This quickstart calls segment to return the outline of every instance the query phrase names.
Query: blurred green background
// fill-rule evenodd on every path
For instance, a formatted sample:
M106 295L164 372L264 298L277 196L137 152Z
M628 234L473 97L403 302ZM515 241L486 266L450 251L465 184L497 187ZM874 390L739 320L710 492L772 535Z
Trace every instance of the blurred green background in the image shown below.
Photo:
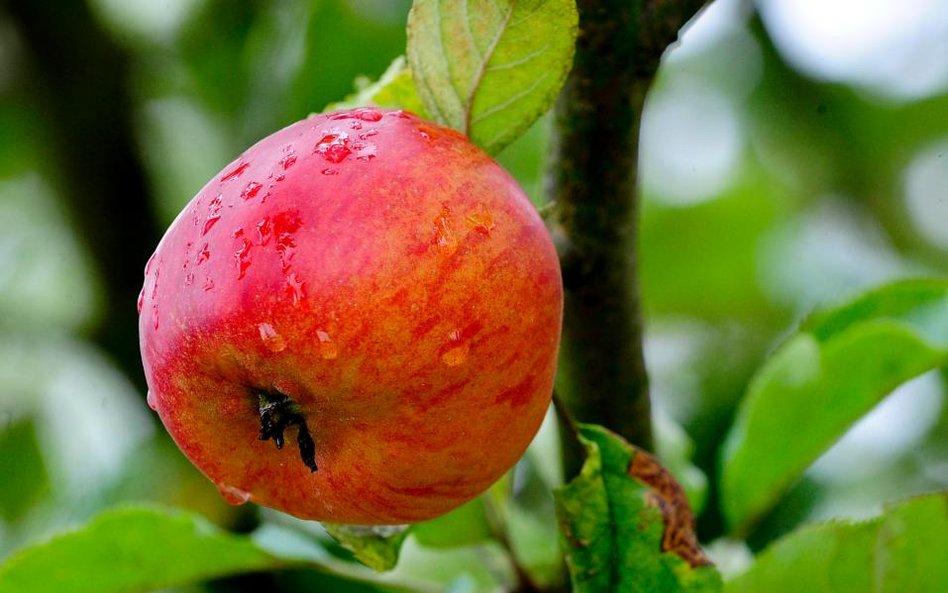
M262 521L258 509L223 504L215 488L183 459L144 402L145 386L139 360L135 306L145 262L173 217L208 179L254 141L351 93L358 77L377 77L404 48L408 0L304 0L233 2L218 0L8 0L0 5L0 559L18 547L85 520L99 509L125 501L156 501L198 511L233 531L249 531ZM721 1L703 13L667 57L647 104L642 131L642 280L656 415L679 423L694 442L695 463L715 484L715 454L751 373L806 311L893 278L947 273L948 261L948 5L938 0L842 0L826 6L818 0ZM948 419L944 375L928 374L902 387L815 464L749 542L756 549L803 520L870 514L884 500L948 486ZM429 553L409 542L402 565L431 572L458 591L491 590L499 579L485 550ZM544 119L499 158L539 200L549 123ZM237 591L298 585L304 574L250 576L206 585L208 591ZM545 438L532 458L546 486L556 481L554 438ZM722 534L712 486L699 519L699 534L705 543ZM523 549L549 555L549 531L525 525Z

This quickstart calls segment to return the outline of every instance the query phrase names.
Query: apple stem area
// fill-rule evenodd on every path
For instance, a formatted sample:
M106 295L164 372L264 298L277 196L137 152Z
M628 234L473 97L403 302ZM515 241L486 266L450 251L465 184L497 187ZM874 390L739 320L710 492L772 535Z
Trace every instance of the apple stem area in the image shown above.
M315 460L315 445L304 418L297 403L283 393L270 391L254 391L257 397L260 422L259 440L264 441L272 439L278 450L282 449L284 444L284 433L287 427L293 425L297 426L297 443L302 462L313 472L317 472L317 466Z

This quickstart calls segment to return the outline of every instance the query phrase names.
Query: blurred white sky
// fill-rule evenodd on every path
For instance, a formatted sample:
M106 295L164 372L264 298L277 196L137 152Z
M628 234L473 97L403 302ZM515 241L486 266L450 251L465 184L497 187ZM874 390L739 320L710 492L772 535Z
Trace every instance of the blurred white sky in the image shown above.
M948 84L948 2L942 0L759 0L758 6L776 45L793 65L817 78L853 84L878 97L893 99L916 99L938 92Z

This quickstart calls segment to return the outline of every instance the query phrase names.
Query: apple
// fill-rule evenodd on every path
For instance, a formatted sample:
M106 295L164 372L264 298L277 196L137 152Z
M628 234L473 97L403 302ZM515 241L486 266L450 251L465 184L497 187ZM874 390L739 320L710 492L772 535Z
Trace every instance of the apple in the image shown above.
M212 179L173 221L148 264L139 304L141 353L149 389L148 401L182 451L234 504L250 500L303 518L353 524L400 524L424 520L449 511L483 492L519 459L537 431L550 401L562 321L563 294L558 259L546 228L517 183L493 160L461 134L402 111L363 108L309 117L262 139Z

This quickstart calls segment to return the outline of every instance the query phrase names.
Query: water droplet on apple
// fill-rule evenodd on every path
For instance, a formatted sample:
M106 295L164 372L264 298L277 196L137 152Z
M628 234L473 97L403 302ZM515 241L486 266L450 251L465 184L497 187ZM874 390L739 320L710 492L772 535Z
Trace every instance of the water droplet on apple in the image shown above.
M332 163L337 164L346 159L352 152L348 144L349 140L348 133L340 132L326 134L314 147L314 152L321 155L328 161Z
M337 170L329 168L321 170L321 174L329 176L336 175L338 174L338 170Z
M463 363L466 359L469 352L469 344L462 344L449 349L443 353L441 359L444 364L450 367L454 367Z
M283 270L285 271L289 269L290 263L296 251L296 243L294 233L301 228L302 222L297 212L293 211L287 211L276 215L273 220L273 233L277 238L277 243L276 248L280 256Z
M151 298L155 299L157 294L159 278L160 278L160 273L161 269L157 268L155 271L154 279L152 283Z
M379 111L372 108L367 108L358 112L358 118L363 121L372 122L377 122L382 119L382 115Z
M251 494L238 488L221 483L216 485L223 499L228 503L236 506L244 504L251 499Z
M482 202L475 209L466 216L466 222L472 229L486 236L489 236L495 225L492 213Z
M238 164L235 168L226 173L221 177L220 182L222 183L238 177L249 167L249 163L244 162Z
M338 355L338 347L327 332L322 330L317 330L316 332L320 345L320 354L323 359L328 360L336 359Z
M148 405L152 410L157 411L157 401L153 391L149 390L147 392L146 401Z
M279 162L283 170L286 170L293 166L297 162L297 157L295 153L291 152L286 156L282 159Z
M238 275L238 279L243 278L247 270L252 263L250 254L251 244L246 238L244 238L239 249L236 251L234 256L237 263Z
M450 255L454 253L458 246L458 242L451 227L450 216L449 210L445 207L434 221L435 237L435 242L445 255Z
M143 287L138 296L137 303L137 311L139 315L141 314L143 307L144 292L144 288Z
M283 270L285 271L289 269L291 261L296 251L296 244L292 234L288 233L281 233L277 242L276 248L280 256Z
M260 337L266 347L273 352L276 353L283 351L286 347L285 339L279 334L271 324L267 323L262 323L258 325L258 329Z
M202 288L205 292L209 291L213 289L215 285L213 281L213 280L208 277L205 281L204 286L203 284Z
M218 194L215 198L213 198L209 204L209 211L202 230L202 236L207 234L209 231L217 222L221 217L221 201L222 195Z
M333 163L339 163L346 159L351 154L351 150L344 144L331 144L326 150L324 157L329 161Z
M153 327L156 331L159 327L159 322L158 303L154 302L152 305L152 319Z
M366 107L335 114L329 118L333 120L356 119L368 122L376 122L382 120L382 113L376 109L371 107Z
M369 130L359 135L360 140L365 140L371 137L375 136L379 133L378 130Z
M194 280L194 275L191 271L186 275L185 280L185 286L190 286L193 284Z
M272 229L269 217L266 217L259 221L256 226L258 238L258 243L262 246L268 243L272 235Z
M290 273L286 279L288 288L292 297L294 306L298 306L304 296L303 285L305 284L300 280L299 280L295 273Z
M443 363L450 367L458 366L466 360L470 347L469 343L461 343L462 339L462 331L456 329L449 333L449 338L448 349L442 354L441 358Z
M205 243L200 250L196 258L195 263L198 265L202 264L207 261L210 257L209 244Z
M357 121L350 123L350 129L355 130L357 131L362 129L363 127L362 123L358 121Z
M377 156L377 146L373 143L367 143L359 147L356 155L357 159L365 161L373 159Z
M418 130L419 136L423 139L430 142L438 136L437 131L433 128L429 126L425 125L419 125Z
M255 197L259 192L263 186L258 182L252 181L247 185L241 193L241 197L245 200L249 200Z

